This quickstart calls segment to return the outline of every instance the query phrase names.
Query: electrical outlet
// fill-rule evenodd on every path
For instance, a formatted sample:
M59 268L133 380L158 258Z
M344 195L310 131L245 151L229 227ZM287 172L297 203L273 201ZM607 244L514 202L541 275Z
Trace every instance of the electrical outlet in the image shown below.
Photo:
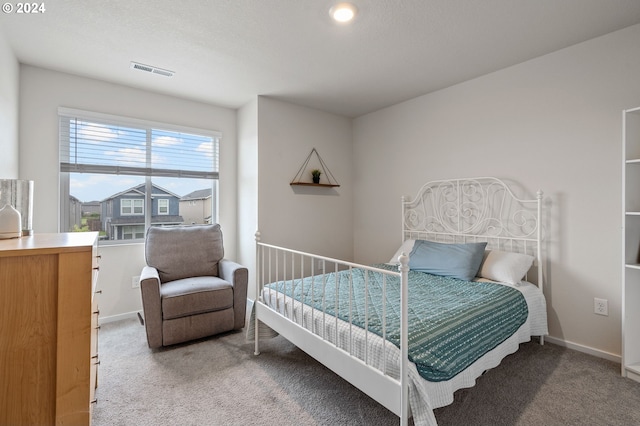
M594 313L599 315L608 316L608 300L604 299L596 298L594 298Z
M132 288L139 288L140 286L139 282L140 280L140 276L133 276L132 279Z

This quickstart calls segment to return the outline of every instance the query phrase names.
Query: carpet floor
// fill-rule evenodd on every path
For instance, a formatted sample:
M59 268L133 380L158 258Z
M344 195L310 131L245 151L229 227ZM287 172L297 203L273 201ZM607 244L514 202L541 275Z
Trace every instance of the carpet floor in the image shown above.
M246 341L243 332L228 333L168 348L152 350L147 347L144 327L133 319L104 324L101 328L99 339L100 364L96 396L98 400L93 412L93 426L140 425L390 425L399 423L396 416L281 337L265 340L261 344L261 355L253 356L253 343ZM434 410L439 425L640 425L640 384L621 377L618 364L554 345L531 342L523 344L518 352L505 358L501 364L480 377L475 387L456 391L454 404Z

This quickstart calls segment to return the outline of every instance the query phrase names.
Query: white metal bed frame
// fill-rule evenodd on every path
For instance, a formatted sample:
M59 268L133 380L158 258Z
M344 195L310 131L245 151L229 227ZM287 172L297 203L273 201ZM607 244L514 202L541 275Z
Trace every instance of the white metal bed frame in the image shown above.
M256 297L254 317L255 325L255 354L259 355L259 321L265 324L400 417L400 425L407 425L409 416L408 395L409 390L407 334L408 258L404 252L399 259L398 272L386 270L262 243L258 231L256 237ZM424 185L414 199L402 198L402 239L422 239L441 242L487 242L487 249L496 249L534 255L537 272L537 284L542 290L543 280L541 249L542 233L541 218L542 192L538 190L536 199L518 199L505 183L497 178L482 177L433 181ZM366 355L351 353L351 331L348 346L338 344L337 320L333 341L325 336L326 312L322 311L321 332L311 324L311 330L304 327L305 318L293 314L295 302L285 296L283 306L273 309L264 303L262 292L265 285L277 281L288 281L318 275L322 283L326 273L357 268L399 278L401 283L401 334L399 379L391 377L385 367L373 366ZM334 265L333 271L327 271L326 264ZM365 340L370 331L365 327ZM304 305L300 304L304 315Z
M526 254L534 256L537 271L536 284L542 291L543 287L542 252L542 230L541 221L543 192L538 189L535 199L521 199L516 197L504 181L493 177L481 177L447 180L432 181L422 186L414 200L402 197L402 241L409 239L419 239L450 243L463 242L487 242L487 249L501 250Z

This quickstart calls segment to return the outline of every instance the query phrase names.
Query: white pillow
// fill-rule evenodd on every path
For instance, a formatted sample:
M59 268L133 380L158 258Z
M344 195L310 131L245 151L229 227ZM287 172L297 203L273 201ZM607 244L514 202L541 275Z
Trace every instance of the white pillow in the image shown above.
M398 257L403 253L407 255L409 255L413 249L414 243L415 245L415 240L411 239L407 239L403 243L393 256L389 261L388 263L396 265L399 264Z
M488 279L513 285L517 285L521 281L532 265L534 260L534 256L519 253L499 251L497 250L486 250L483 261L477 276Z

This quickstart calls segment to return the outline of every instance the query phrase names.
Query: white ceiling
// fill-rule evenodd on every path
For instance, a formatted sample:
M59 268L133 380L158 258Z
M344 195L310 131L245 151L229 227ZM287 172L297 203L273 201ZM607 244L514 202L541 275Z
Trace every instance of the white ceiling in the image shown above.
M359 9L356 20L348 26L331 23L328 12L333 0L124 0L93 2L82 0L44 1L46 11L41 14L0 13L0 29L21 63L57 70L234 108L238 108L259 95L266 95L350 117L354 117L494 71L640 22L640 0L353 0ZM174 71L176 75L170 78L130 69L131 60Z

